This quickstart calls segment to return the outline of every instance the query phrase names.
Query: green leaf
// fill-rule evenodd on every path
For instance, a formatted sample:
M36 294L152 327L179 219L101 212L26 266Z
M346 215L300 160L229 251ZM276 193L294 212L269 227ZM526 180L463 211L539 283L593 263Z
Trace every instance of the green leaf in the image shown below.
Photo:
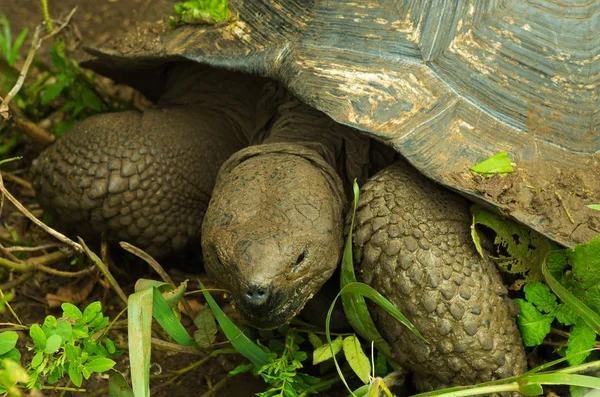
M113 369L109 373L109 397L134 397L133 391L125 379L125 377L120 372Z
M499 173L501 175L514 172L514 170L512 167L511 162L506 152L502 151L475 165L469 169L479 174L490 175Z
M111 339L107 338L105 338L104 341L104 343L109 354L113 355L116 351L116 348L114 343Z
M520 307L520 312L517 319L517 322L521 331L524 343L528 347L540 345L550 330L554 317L550 315L545 315L539 312L531 303L521 299L514 299Z
M44 357L43 351L38 351L34 356L31 363L32 368L37 368L42 364Z
M549 272L546 262L542 262L542 272L548 285L559 298L572 310L592 329L598 334L600 334L600 315L589 308L580 300L559 283Z
M29 31L27 27L21 31L19 35L15 41L11 52L10 57L7 61L8 61L9 65L14 66L16 62L19 58L19 51Z
M595 210L600 211L600 204L591 204L586 206L589 208Z
M66 87L64 83L58 82L47 86L44 90L44 92L41 99L41 103L42 105L46 105L51 101L57 97L58 97L65 87Z
M10 351L15 347L18 340L18 334L13 331L6 331L0 333L0 356L4 355Z
M586 325L583 323L577 323L572 329L568 341L568 347L565 353L569 356L581 352L589 350L594 348L596 340L596 333ZM567 360L571 366L582 364L591 352L590 350L587 354L578 355Z
M387 312L398 321L405 326L424 343L429 343L414 326L390 301L370 286L363 283L356 282L345 285L339 292L338 297L348 293L361 295L371 300ZM334 307L330 306L330 313Z
M197 347L197 345L180 321L157 288L152 288L153 294L153 316L168 334L178 343L185 346L192 346Z
M151 333L153 305L153 289L149 288L135 293L129 296L128 303L128 329L129 353L131 364L131 376L132 386L135 396L140 397L150 397L149 380L149 369L151 354Z
M558 305L556 312L555 311L556 318L559 322L567 326L572 325L578 322L579 318L576 313L569 308L566 304L563 303Z
M349 322L355 331L367 341L373 341L377 349L391 359L391 349L389 345L380 334L371 317L365 300L362 295L355 293L348 293L341 296L344 311ZM343 253L340 277L340 289L348 285L357 281L356 276L354 271L352 239L355 217L359 199L359 188L355 179L353 185L354 198L351 221L349 231L346 240Z
M508 257L500 254L494 258L500 268L505 271L512 274L526 274L528 281L542 281L543 277L540 270L540 265L544 260L550 251L559 247L540 234L533 231L502 216L490 212L480 205L476 204L470 207L474 218L473 224L480 224L490 228L497 234L493 242L508 253ZM472 236L476 235L476 231L472 230ZM481 247L478 247L478 251L482 254ZM477 246L479 240L474 240Z
M103 357L97 357L92 359L85 364L84 368L91 373L100 373L105 372L111 369L116 364L113 360Z
M313 365L315 365L330 359L341 351L343 347L343 341L342 336L338 336L337 338L330 343L322 345L322 346L314 350L313 357Z
M32 339L35 346L40 350L44 350L46 346L47 340L45 333L43 331L39 325L35 324L33 324L30 329L30 336Z
M50 48L50 53L52 61L55 66L60 72L64 72L65 71L67 66L66 65L65 59L59 54L56 44L53 44Z
M67 372L70 379L76 387L81 387L83 380L81 369L78 363L72 362L68 364L68 370Z
M556 301L556 297L547 286L540 282L535 282L526 285L523 289L527 300L531 303L535 305L539 311L546 313L552 312L556 309L558 305Z
M228 21L231 15L228 6L228 0L189 0L175 5L174 8L178 18L171 18L170 23L173 27L183 23L186 24L213 24Z
M226 336L236 350L259 368L264 366L270 362L269 356L257 345L248 338L223 312L207 290L206 292L204 285L198 280L200 287L207 302L213 312L223 331Z
M59 320L57 323L56 330L56 334L60 336L65 342L70 340L72 335L72 325L66 320Z
M315 334L311 332L308 332L308 339L314 350L315 349L316 349L322 346L323 346L323 341Z
M83 315L86 320L86 322L90 322L96 318L97 314L101 313L102 309L101 303L98 301L97 301L90 303L84 310Z
M71 344L67 344L66 346L65 344L65 353L69 361L76 361L79 356L81 352L80 348Z
M567 257L573 269L574 276L579 282L582 288L586 289L600 284L600 235L598 235L585 244L581 245L577 245L574 249L567 249Z
M0 356L0 359L4 360L8 359L11 360L15 362L20 362L21 360L21 353L15 347L4 354Z
M87 88L84 88L81 94L81 98L83 102L86 107L96 112L102 111L104 107L103 103L97 95L91 90Z
M77 320L83 317L83 313L80 311L78 307L70 303L62 303L61 307L63 311L63 316L69 319L70 320Z
M47 338L46 346L43 351L49 354L52 354L58 351L61 346L63 342L63 339L57 334L53 334L55 335L52 335Z
M554 277L558 279L562 277L563 272L567 266L567 258L565 250L553 250L549 251L546 258L549 270Z
M243 364L239 365L235 368L229 372L230 377L231 376L234 376L238 374L245 373L249 371L255 367L256 366L252 363L248 363L250 364Z
M205 348L209 348L213 344L216 339L217 327L214 317L211 311L206 308L199 312L194 320L194 324L199 328L194 334L194 339L200 347Z
M355 335L347 336L343 341L343 346L344 354L350 366L355 373L365 384L369 384L371 370L371 366L368 358L363 351L359 341Z

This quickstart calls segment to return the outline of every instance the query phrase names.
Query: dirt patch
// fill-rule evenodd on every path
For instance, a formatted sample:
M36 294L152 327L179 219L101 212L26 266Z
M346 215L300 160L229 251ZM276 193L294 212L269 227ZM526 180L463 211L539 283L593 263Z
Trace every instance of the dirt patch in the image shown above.
M587 204L600 204L600 167L596 167L597 172L583 173L577 168L549 161L524 161L517 164L513 173L502 176L498 175L487 177L468 172L450 173L450 181L462 190L468 191L480 196L489 203L501 208L503 212L532 227L558 242L567 246L584 243L600 232L600 212L587 207Z
M129 28L139 15L147 12L147 0L49 0L50 15L57 20L62 20L76 5L78 8L69 25L63 32L66 36L68 56L79 60L87 57L81 46L101 43ZM122 306L109 291L101 286L96 276L85 276L76 280L55 276L42 272L30 272L23 283L19 278L24 276L16 271L12 276L0 268L0 281L4 293L10 292L15 284L15 297L10 303L24 325L41 324L47 315L61 316L61 309L50 308L46 299L47 294L53 294L71 284L92 284L91 291L79 306L83 306L95 300L102 301L105 315L113 319ZM220 380L230 378L227 373L243 361L239 355L220 356L209 360L201 366L184 374L171 383L173 373L199 360L202 356L161 352L157 350L152 354L153 372L160 372L163 377L152 382L153 395L161 397L194 396L204 394ZM13 245L15 236L21 241L36 246L56 242L39 229L31 224L17 209L5 201L0 226L0 240L3 246ZM0 0L0 12L8 17L14 37L25 27L31 30L21 51L22 58L28 52L33 29L44 21L39 0ZM216 395L248 397L265 389L264 382L250 375L246 374L228 380ZM4 182L9 190L36 216L41 217L42 213L34 199L30 188L25 187L27 180L21 184L13 182L6 176ZM94 375L82 385L88 391L77 395L88 395L95 392L99 395L109 395L102 392L107 386L107 378ZM31 362L31 353L24 347L33 345L27 331L19 331L19 347L23 356L22 363ZM39 148L25 142L18 147L19 153L6 153L3 158L27 152L26 159L36 158ZM123 347L127 346L126 328L116 326L111 333L112 339ZM47 40L35 55L49 64L48 49L52 40ZM18 252L18 259L34 258L53 251L57 247L51 247L46 250L23 254ZM66 259L63 263L51 264L53 269L69 272L75 271ZM128 361L125 355L118 359L117 369L127 372ZM132 292L133 283L120 277L119 282L128 294ZM8 312L0 313L0 323L12 323L16 321ZM22 177L26 176L14 167L22 167L24 163L8 167L16 174ZM61 392L45 390L44 396L60 396ZM118 266L128 267L121 261ZM5 325L0 331L9 330ZM2 257L7 256L3 249Z

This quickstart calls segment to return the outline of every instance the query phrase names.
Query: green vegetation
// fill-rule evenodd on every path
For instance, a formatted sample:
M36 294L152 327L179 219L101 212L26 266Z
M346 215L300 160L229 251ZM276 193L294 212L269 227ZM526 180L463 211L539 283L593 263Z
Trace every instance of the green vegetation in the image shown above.
M12 40L12 34L9 22L5 15L0 14L0 22L2 22L3 28L0 32L0 54L9 66L14 67L16 62L19 58L19 52L28 34L28 29L26 28L20 32L14 42Z
M176 4L174 7L177 17L170 17L169 24L174 27L186 24L190 25L197 24L214 24L227 22L231 19L232 15L229 9L228 0L189 0Z
M0 131L2 138L0 145L0 154L5 154L18 144L22 132L29 133L28 129L32 128L45 134L50 135L39 127L39 123L44 120L52 121L51 132L58 137L76 123L95 114L122 109L129 106L114 98L102 95L99 91L93 74L80 68L78 64L65 54L65 42L57 35L51 36L54 40L50 48L51 64L46 64L33 55L43 40L60 29L47 24L50 30L49 34L40 39L39 30L34 36L29 53L33 60L30 65L22 60L20 54L28 34L27 28L20 32L14 41L9 22L5 16L0 13L0 21L2 25L0 32L0 97L5 97L14 87L18 88L10 104L10 116L14 122L0 124ZM19 78L24 72L29 76L20 87Z
M600 329L600 235L585 244L579 245L572 249L562 249L539 234L505 218L486 211L476 204L472 208L473 218L472 235L479 252L483 255L476 227L479 223L489 228L496 234L494 242L498 251L493 258L501 269L507 272L521 276L512 286L523 287L525 299L515 299L521 310L517 320L526 347L533 347L544 344L554 325L557 334L566 335L567 341L557 346L556 352L567 359L571 367L584 363L596 346ZM577 389L572 389L573 394L577 393Z
M491 176L497 174L503 175L514 172L511 162L506 152L502 151L475 165L469 169L474 172L482 175Z
M19 364L22 355L16 348L18 334L12 330L0 333L0 386L0 393L11 393L17 395L18 385L24 384L27 389L41 389L44 384L55 384L67 374L71 382L78 387L82 386L83 378L88 379L92 373L105 372L112 368L115 363L110 357L120 354L111 339L105 336L108 330L108 318L102 314L100 302L93 302L82 312L74 305L67 303L62 304L63 315L59 320L51 315L47 316L42 326L35 324L30 327L29 334L34 344L30 349L33 353L32 361L23 369Z

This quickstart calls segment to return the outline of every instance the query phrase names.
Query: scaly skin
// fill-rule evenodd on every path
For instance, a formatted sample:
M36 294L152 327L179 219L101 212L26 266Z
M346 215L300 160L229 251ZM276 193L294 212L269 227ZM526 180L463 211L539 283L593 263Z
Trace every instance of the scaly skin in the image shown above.
M32 170L40 203L76 225L77 233L105 233L109 239L129 241L160 257L198 239L200 225L207 272L222 286L230 290L242 315L256 327L271 328L288 322L330 277L340 260L343 237L344 193L342 180L361 175L368 165L367 142L353 139L354 131L339 125L314 110L291 100L279 108L279 115L264 132L277 89L256 90L256 100L238 102L235 108L224 107L228 98L243 82L216 81L228 85L225 91L211 85L212 93L203 97L200 88L180 97L173 89L162 100L163 108L98 116L81 123L37 160ZM374 307L375 319L400 362L417 374L419 388L425 390L445 385L487 381L524 372L525 367L523 347L503 294L505 290L493 264L478 257L470 240L467 201L441 189L409 167L396 165L375 176L363 188L355 233L355 257L363 279L389 298L417 327L432 344L426 346L395 321ZM186 84L197 79L180 70ZM257 140L267 143L241 148Z
M128 112L100 115L88 119L76 126L35 161L32 168L34 186L41 205L54 213L59 223L65 224L67 229L85 237L96 237L103 232L110 241L128 241L159 257L184 248L191 240L199 238L202 219L208 205L218 166L202 168L202 164L222 164L232 152L241 147L241 143L232 147L231 141L224 145L225 136L213 133L214 125L219 129L231 127L224 121L220 126L208 114L205 118L195 114L195 107L178 107L169 109L151 110L144 113ZM211 127L204 131L204 139L199 139L203 134L202 123Z
M273 328L288 322L321 287L330 277L339 263L342 245L344 198L341 180L332 168L315 152L303 146L289 143L271 143L247 148L235 154L221 169L202 228L202 242L206 271L223 287L231 292L243 316L252 324L261 328Z
M477 383L522 374L526 369L525 356L521 338L505 295L507 291L494 264L488 259L482 259L476 252L470 236L470 217L467 200L439 187L404 163L398 163L377 174L362 188L354 233L354 259L363 280L385 296L401 310L431 344L424 344L406 328L378 307L373 306L371 311L379 330L391 345L396 359L404 366L417 374L417 387L423 391L435 389L445 386Z

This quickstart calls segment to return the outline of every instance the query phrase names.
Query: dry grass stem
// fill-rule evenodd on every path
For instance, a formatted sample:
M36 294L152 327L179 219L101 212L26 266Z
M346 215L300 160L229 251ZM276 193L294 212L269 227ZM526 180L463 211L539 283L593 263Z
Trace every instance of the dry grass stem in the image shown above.
M40 228L60 241L72 247L76 252L81 253L84 251L81 245L75 242L64 235L46 225L25 208L5 187L0 177L0 192L2 193L2 197L5 197L22 213ZM0 210L2 208L0 203Z
M0 171L2 178L6 180L17 184L26 190L30 190L32 191L34 190L32 184L28 181L15 175L12 173L5 171Z
M171 277L164 270L160 264L151 256L144 251L137 247L136 247L129 243L125 242L120 242L120 246L127 251L137 256L143 260L155 270L164 281L172 285L176 285L175 284ZM182 303L189 317L193 319L195 318L195 313L185 298L182 297Z

